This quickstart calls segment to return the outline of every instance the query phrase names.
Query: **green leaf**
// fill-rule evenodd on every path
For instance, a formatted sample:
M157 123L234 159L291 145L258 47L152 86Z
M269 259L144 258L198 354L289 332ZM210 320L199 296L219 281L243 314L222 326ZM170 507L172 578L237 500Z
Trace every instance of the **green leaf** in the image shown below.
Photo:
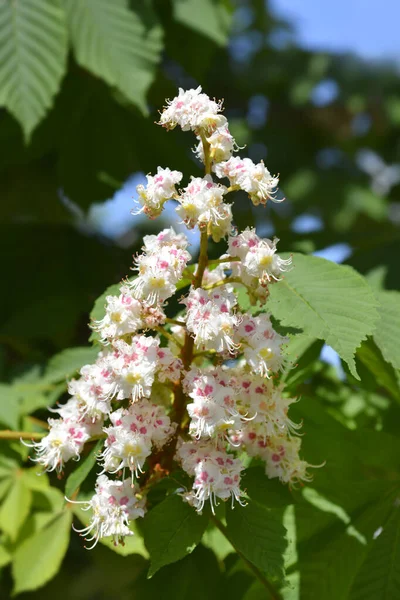
M81 65L106 81L109 85L117 87L125 96L145 113L147 112L145 95L154 77L156 65L159 61L162 48L162 30L157 21L155 15L151 11L137 5L135 11L129 10L127 0L84 0L63 0L67 15L72 42L77 62Z
M50 487L48 474L44 473L41 465L37 465L22 470L21 475L22 479L25 484L30 490L35 491L44 492L50 489L53 491L60 491Z
M81 459L80 464L69 476L66 482L65 491L66 497L71 499L74 493L80 486L85 480L96 463L97 456L101 449L103 445L103 441L99 440L96 445L92 448L87 456L83 459Z
M17 472L16 476L0 509L0 528L10 537L11 541L15 541L22 526L29 513L32 500L32 496L31 492Z
M294 499L288 487L280 482L278 479L268 479L263 468L259 467L251 467L246 470L242 480L242 485L246 492L253 502L267 508L275 508L284 507L294 503Z
M65 381L75 375L80 368L95 361L98 354L98 349L94 347L78 347L74 348L69 348L54 356L49 362L43 379L47 382L53 383L61 381Z
M376 531L368 555L362 566L352 587L349 597L352 600L390 600L399 597L400 589L400 511L397 506L388 522Z
M143 522L144 541L150 555L151 561L149 572L149 578L153 575L163 566L179 560L191 552L200 541L208 523L208 516L204 514L200 515L177 495L173 495L168 497L154 508L146 516Z
M333 600L341 599L346 600L351 599L350 591L359 571L362 567L374 542L373 537L382 525L386 523L388 518L392 511L396 490L388 495L383 495L376 501L366 506L364 510L354 510L347 518L347 523L332 516L326 523L325 527L316 532L309 539L304 539L298 544L301 579L301 597L312 600L316 599ZM302 513L303 527L307 532L313 523L319 520L319 515L328 514L305 506L295 507L297 525L299 529L298 514ZM382 598L377 594L376 598Z
M294 268L285 275L283 281L271 286L267 309L285 326L301 327L307 336L325 340L347 363L353 375L359 380L355 367L354 354L356 349L367 336L372 333L378 320L377 303L373 293L364 278L350 267L336 264L325 259L294 253Z
M245 597L244 595L243 600L273 600L273 596L271 596L270 592L266 589L262 583L258 581L254 581L254 582L246 592Z
M41 530L23 542L17 549L14 556L12 570L15 583L14 594L20 593L24 591L34 590L42 586L50 580L58 571L68 547L72 516L71 511L67 510L57 516L46 528Z
M364 341L357 351L357 356L361 361L371 372L375 376L376 382L382 386L400 403L400 390L397 375L391 364L385 361L379 349L371 338L366 341Z
M177 21L190 28L208 37L221 46L223 46L227 43L232 19L232 14L225 2L218 0L203 0L200 2L197 0L173 0L173 4L174 16Z
M238 597L227 594L226 581L222 574L215 554L200 544L192 553L176 563L158 572L149 580L142 576L135 582L134 591L134 597L143 600L155 600L161 598L165 600L220 600L225 597L234 600L238 600Z
M10 562L12 557L10 553L2 546L0 546L0 569L5 566Z
M374 340L381 351L383 356L387 362L391 363L395 369L400 369L400 346L399 342L400 336L400 293L395 291L381 291L376 294L378 300L380 304L378 310L380 318L377 324L374 334Z
M285 383L286 388L291 387L295 388L313 374L316 368L316 364L321 352L323 345L323 341L308 337L309 336L299 335L290 336L290 341L284 349L284 353L289 359L288 365L283 369L282 379Z
M18 401L19 413L21 416L33 413L35 411L40 408L48 407L51 403L50 399L44 392L52 391L52 386L47 385L42 379L41 367L38 365L26 371L20 376L12 380L12 388Z
M264 573L273 578L282 579L284 572L284 555L287 545L286 530L282 523L282 510L269 509L250 500L246 506L236 506L232 509L227 511L227 522L228 532L233 544L244 556Z
M214 526L211 522L210 525L204 533L202 540L202 544L213 551L220 561L224 560L228 554L235 552L233 547L231 544L218 528Z
M39 3L35 0L25 0L21 2L0 2L0 45L2 49L2 56L0 72L0 104L6 107L16 118L22 126L24 132L25 140L29 141L32 132L51 106L65 71L67 51L67 35L63 12L60 8L58 0L43 0Z
M19 425L20 407L20 396L12 385L0 384L0 423L1 423L12 429L17 430Z
M0 502L7 493L12 484L12 481L11 477L5 477L0 480Z

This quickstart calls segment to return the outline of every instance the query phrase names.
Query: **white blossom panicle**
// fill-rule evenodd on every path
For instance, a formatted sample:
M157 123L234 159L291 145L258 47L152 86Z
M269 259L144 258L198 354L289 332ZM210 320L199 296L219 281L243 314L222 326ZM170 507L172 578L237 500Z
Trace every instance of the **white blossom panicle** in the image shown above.
M175 186L180 183L183 176L181 172L177 171L172 171L168 168L165 169L158 167L156 176L147 175L147 183L146 187L141 184L136 187L138 195L138 200L143 208L137 212L133 211L133 215L142 212L152 219L160 215L163 209L164 203L168 200L177 196L177 194Z
M262 161L256 165L250 158L231 157L229 160L217 163L214 168L217 177L222 178L226 177L230 180L230 185L248 193L250 198L254 205L265 204L269 200L276 202L281 202L282 200L276 198L276 193L279 180L277 176L272 176Z
M193 334L196 346L200 349L205 350L214 350L219 353L224 354L236 354L239 349L240 345L235 342L235 331L239 324L241 318L232 310L235 306L237 302L236 297L228 286L222 286L209 292L202 289L192 289L189 293L188 297L182 301L187 307L186 325L189 332Z
M280 281L282 273L289 270L292 262L292 258L282 259L276 252L276 247L279 240L276 238L272 241L268 239L259 238L256 234L254 229L247 228L240 234L233 236L229 239L229 255L241 258L240 261L231 265L233 269L239 267L240 274L248 277L247 282L253 282L252 288L255 282L253 281L258 279L260 285L266 287L271 281Z
M151 305L161 304L175 293L177 283L182 277L183 272L191 256L184 247L187 241L178 236L176 244L168 240L174 235L170 230L166 230L165 239L154 236L147 236L145 243L145 252L140 255L136 258L136 269L138 272L138 276L127 284L132 288L132 292L134 297Z
M109 361L110 355L100 355L94 364L83 366L80 371L81 376L80 379L70 381L68 387L68 392L77 399L82 413L92 419L95 420L108 414L111 409L111 400L115 392L115 384L113 371Z
M121 337L127 334L134 333L144 327L145 323L143 318L143 304L132 296L130 289L126 286L121 286L121 295L117 296L110 295L106 297L105 316L100 321L95 321L92 325L92 329L100 334L101 342L104 344L109 343L110 339Z
M159 339L148 336L141 335L137 335L132 338L130 345L122 340L117 340L112 343L115 350L112 361L114 377L115 397L118 400L130 399L134 402L143 397L150 397L151 389L155 376L157 364L157 353L159 346Z
M187 394L193 401L187 405L188 414L191 418L190 433L197 439L224 436L229 429L238 429L241 425L241 416L236 407L236 392L234 388L229 386L227 382L215 373L193 369L187 373L183 382L184 388Z
M153 253L157 252L164 247L174 247L180 250L187 250L189 243L187 236L183 233L176 233L172 227L163 230L156 235L146 235L143 239L143 248L146 253Z
M288 413L289 406L298 400L285 397L282 392L283 390L282 386L275 386L271 379L265 378L259 375L243 370L237 382L238 387L237 394L239 398L238 405L242 413L253 416L244 423L241 428L246 431L253 431L255 427L259 435L263 435L265 441L269 436L280 435L288 435L295 434L301 425L295 423L289 418Z
M102 425L102 420L93 421L81 416L78 411L74 417L70 408L66 406L58 412L64 411L66 418L54 419L48 419L49 429L49 434L44 437L38 442L33 442L28 445L34 448L36 452L36 457L32 459L44 468L43 469L50 472L55 471L58 473L62 473L65 463L72 459L79 460L82 451L85 443L92 437L101 433ZM78 404L73 400L76 408Z
M209 145L210 153L210 157L214 164L224 161L228 161L232 155L233 152L240 150L229 130L227 123L225 123L216 129L209 135L205 136L206 140ZM198 158L204 163L205 159L202 140L199 137L199 142L195 149L195 152Z
M159 124L169 130L173 129L178 125L185 131L191 130L196 131L203 129L210 132L225 123L226 119L220 114L222 107L222 103L213 101L203 92L200 86L198 88L185 91L180 88L178 96L171 101L167 100L167 105L161 114Z
M231 227L232 214L230 205L224 203L223 198L226 193L226 188L219 184L214 183L210 175L206 175L204 178L198 177L192 177L191 181L178 198L179 205L176 210L182 220L189 229L198 226L201 231L207 231L208 235L213 237L214 241L218 241L230 233Z
M75 530L84 536L90 535L92 537L85 537L86 542L94 542L90 548L93 548L101 538L112 537L115 545L121 544L126 536L134 535L129 526L130 522L145 515L145 499L140 495L138 487L132 485L129 479L121 481L114 481L109 479L104 475L100 475L97 480L96 487L96 492L89 502L82 502L85 506L84 510L92 509L92 517L89 525L82 529Z
M183 368L182 360L174 355L170 348L163 347L158 349L157 354L158 364L158 377L159 381L164 382L171 381L169 382L175 383L179 381Z
M120 409L110 414L111 426L104 428L107 438L105 443L106 447L102 455L104 470L113 473L126 468L131 471L132 476L139 477L146 459L151 454L153 444L159 449L171 438L176 428L171 422L162 406L150 403L145 398L131 405L128 409Z
M231 499L233 505L235 500L244 506L243 493L240 489L241 472L245 468L239 459L221 449L215 448L216 445L192 442L186 442L179 447L177 453L177 459L182 462L182 466L187 473L194 476L193 490L184 495L185 500L195 507L199 513L203 510L206 501L210 501L212 512L215 513L215 508L218 504L218 499L226 500Z
M308 482L312 480L312 476L307 472L307 468L313 465L309 465L306 461L300 459L299 454L301 443L300 437L271 437L268 440L261 454L266 463L266 473L269 478L277 477L284 483L289 483L295 485L303 481Z
M118 294L106 296L103 317L90 324L102 348L96 360L80 369L80 376L68 381L69 401L54 410L59 418L49 418L49 433L31 446L36 450L36 460L44 469L61 474L67 461L79 459L86 442L104 438L104 445L97 458L101 471L93 498L84 505L92 514L90 524L81 531L95 545L100 538L112 537L116 545L132 533L130 522L145 515L146 494L154 483L180 466L193 481L181 496L200 513L208 502L213 513L219 500L246 505L240 481L244 466L238 456L265 461L265 475L293 486L310 481L309 464L300 457L300 426L289 417L289 406L297 400L286 393L281 372L286 367L285 346L290 339L276 332L267 311L270 285L277 285L291 266L291 258L283 259L277 253L278 239L261 239L252 227L238 233L233 221L231 204L226 201L232 191L245 190L255 205L276 201L277 177L272 177L265 165L232 155L239 150L229 130L228 120L221 114L222 103L211 99L199 88L179 92L161 113L160 124L169 130L177 126L193 132L199 142L195 152L205 166L205 177L191 177L187 186L177 192L183 174L160 166L155 175L147 175L147 185L137 187L142 212L154 219L169 199L177 201L177 214L188 229L198 228L201 234L198 263L193 265L187 236L171 227L144 237L142 251L133 261L135 276L122 282ZM207 243L210 237L215 242L229 238L220 258L208 257ZM229 179L229 188L215 181L214 177ZM248 301L255 306L255 312L242 309ZM177 302L183 307L176 315Z
M254 317L244 314L238 329L238 335L241 340L244 356L249 366L258 374L262 376L268 377L282 369L286 362L284 355L282 351L282 346L288 342L289 338L279 335L273 328L268 314L262 313L258 316Z

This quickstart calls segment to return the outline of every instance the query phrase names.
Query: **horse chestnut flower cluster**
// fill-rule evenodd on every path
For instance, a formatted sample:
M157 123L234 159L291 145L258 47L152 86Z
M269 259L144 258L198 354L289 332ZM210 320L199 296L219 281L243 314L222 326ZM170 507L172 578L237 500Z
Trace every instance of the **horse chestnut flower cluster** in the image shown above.
M198 142L193 152L205 165L205 177L192 177L181 190L176 187L184 180L181 172L159 167L156 174L147 176L147 185L137 187L140 210L151 219L160 215L166 202L174 199L180 219L189 229L197 228L200 232L200 252L197 265L191 265L188 237L169 228L144 238L143 252L133 259L136 276L121 283L119 294L106 297L104 318L91 324L101 343L101 349L94 364L83 366L78 379L69 382L70 400L58 410L59 419L49 419L50 433L35 445L36 459L46 470L61 473L67 460L78 460L86 441L104 437L104 449L98 456L99 474L94 495L85 507L92 510L92 520L84 532L94 544L102 537L112 536L116 544L131 533L130 522L146 514L146 493L154 481L180 466L192 480L191 488L178 492L199 513L208 502L212 511L219 501L245 502L240 482L244 467L239 457L245 452L264 461L266 476L291 484L309 480L308 465L299 455L301 439L298 435L299 426L289 418L288 409L295 399L287 397L277 375L285 364L284 346L288 340L274 330L269 314L262 310L243 313L238 302L238 289L245 288L254 304L265 304L271 285L278 285L283 273L291 267L291 259L282 259L277 253L277 240L261 239L252 228L237 234L232 226L231 191L244 190L255 205L276 201L277 177L271 175L265 165L234 155L239 149L230 133L227 119L221 114L222 104L211 99L198 88L178 93L161 113L160 124L168 130L178 126L195 134ZM208 260L208 239L227 241L226 252L218 259ZM182 308L175 319L167 317L168 300L177 294Z

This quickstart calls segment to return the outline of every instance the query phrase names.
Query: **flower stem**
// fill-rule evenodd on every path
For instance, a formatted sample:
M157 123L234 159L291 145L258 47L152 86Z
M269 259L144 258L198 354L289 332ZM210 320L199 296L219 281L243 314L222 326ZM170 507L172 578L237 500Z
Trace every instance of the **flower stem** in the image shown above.
M226 526L218 519L212 514L211 519L215 525L224 536L230 543L236 552L253 573L260 582L268 591L272 600L282 600L281 594L277 591L273 585L258 568L245 557L240 550L236 547L229 534Z
M194 350L194 338L186 331L184 344L181 353L183 368L181 379L175 388L172 415L172 420L178 423L178 426L175 437L171 445L171 453L174 453L178 436L181 430L186 406L186 397L183 390L183 380L184 374L190 367L193 360ZM193 286L196 290L202 286L203 276L208 263L208 236L207 231L201 231L199 257L196 271L193 280ZM206 139L205 135L202 131L200 134L203 146L205 159L205 173L210 175L211 167L210 146Z
M220 286L232 283L236 283L240 284L245 285L241 280L240 278L236 277L229 277L204 287L204 289L209 290L211 290Z
M208 265L213 264L219 265L223 263L228 263L241 261L239 257L233 257L229 256L229 257L217 259L212 259L208 261Z
M203 148L204 157L205 171L206 175L211 173L212 159L210 153L210 145L206 138L205 132L201 129L200 130L200 137L202 142Z
M161 326L160 326L153 328L157 331L163 336L165 337L170 341L179 347L181 347L181 345L180 343L173 334L166 330Z
M166 318L165 321L167 323L176 325L180 326L185 327L185 321L179 320L178 319Z
M206 231L201 232L200 245L200 250L197 270L194 279L194 283L193 285L195 289L200 288L202 284L203 275L208 263L208 236Z

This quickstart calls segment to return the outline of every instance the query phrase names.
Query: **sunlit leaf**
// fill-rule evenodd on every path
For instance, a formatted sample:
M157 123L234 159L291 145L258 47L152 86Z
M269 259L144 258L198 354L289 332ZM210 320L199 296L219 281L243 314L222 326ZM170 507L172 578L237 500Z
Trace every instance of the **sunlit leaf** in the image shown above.
M174 562L182 558L192 551L199 542L207 526L208 516L204 514L200 515L177 495L173 495L168 497L149 512L143 522L144 541L149 552L151 561L149 576L154 575L161 567Z
M134 11L129 9L127 0L84 0L63 0L67 15L70 33L77 62L82 66L102 78L109 84L118 88L128 99L139 107L143 112L147 112L145 95L153 80L156 65L160 59L162 31L153 13L137 5Z
M266 307L284 326L301 327L306 335L325 340L348 364L353 375L358 378L355 367L354 356L355 350L366 337L373 332L378 318L375 298L365 279L350 267L337 264L317 257L293 254L293 269L285 274L283 281L271 286L269 299Z
M72 515L71 511L67 510L60 514L46 527L24 541L17 549L14 556L13 561L12 571L15 583L14 593L16 594L24 591L33 590L41 587L55 575L59 569L67 549L70 536Z
M39 3L34 0L0 2L0 46L2 50L2 57L0 71L0 104L6 107L17 119L23 128L25 138L28 142L32 132L51 106L65 71L67 52L67 34L64 16L58 0L43 0Z

